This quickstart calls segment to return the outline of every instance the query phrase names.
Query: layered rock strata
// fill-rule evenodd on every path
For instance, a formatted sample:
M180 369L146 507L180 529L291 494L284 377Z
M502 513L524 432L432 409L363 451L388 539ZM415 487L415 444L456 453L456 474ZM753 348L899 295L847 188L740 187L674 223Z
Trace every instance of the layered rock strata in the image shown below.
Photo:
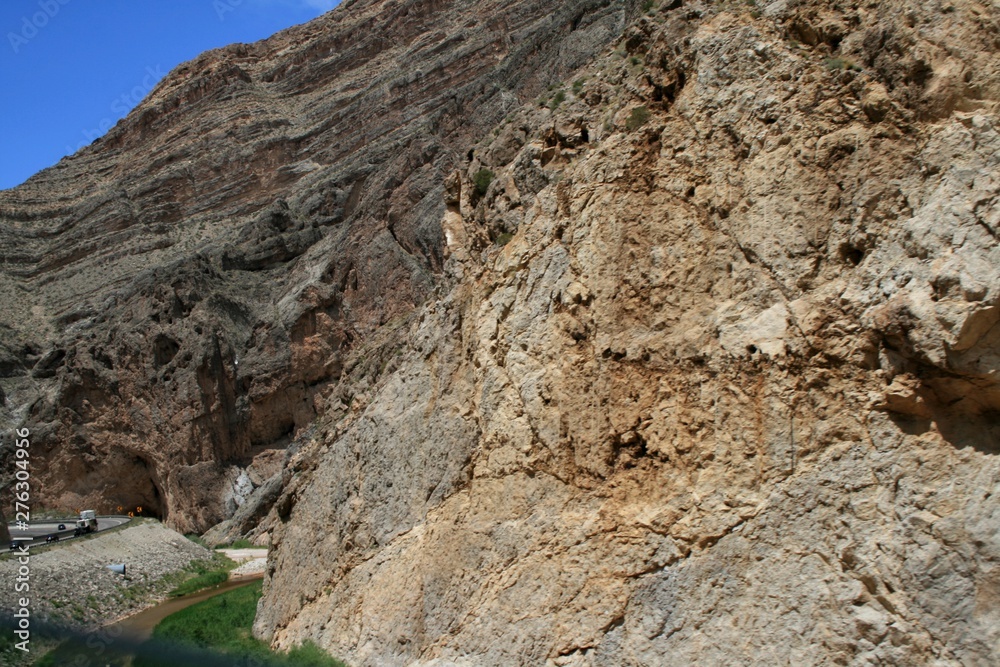
M356 665L988 665L1000 661L1000 472L997 381L998 245L998 13L979 3L651 3L610 51L485 135L461 172L444 181L452 290L411 318L396 369L378 378L349 417L329 420L289 463L284 494L271 515L274 545L256 632L283 647L309 638Z
M129 117L91 146L0 196L0 279L5 295L0 363L4 424L32 426L37 502L54 508L142 509L183 531L202 531L232 514L274 471L270 465L315 418L343 370L342 356L382 325L404 316L431 294L444 262L443 183L472 145L510 111L590 60L623 30L623 2L486 2L471 8L466 2L356 0L319 19L259 43L215 50L173 70Z
M5 420L33 423L52 467L43 489L59 503L113 498L111 479L176 526L212 530L222 542L242 534L272 546L255 633L284 649L309 638L354 665L988 665L1000 662L1000 478L998 356L1000 15L995 5L968 0L865 3L813 1L492 2L356 0L312 23L259 44L216 51L176 71L114 132L79 156L0 196L5 286L15 295L4 339Z

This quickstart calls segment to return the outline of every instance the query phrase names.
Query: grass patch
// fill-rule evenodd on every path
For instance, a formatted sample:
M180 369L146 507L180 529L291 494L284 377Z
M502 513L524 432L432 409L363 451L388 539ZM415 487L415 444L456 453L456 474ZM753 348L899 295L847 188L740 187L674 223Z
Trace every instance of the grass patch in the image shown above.
M185 535L186 538L195 543L206 548L210 548L208 544L198 535L193 533L190 533Z
M633 109L629 117L626 122L626 129L629 131L633 131L643 126L649 121L651 114L647 107L643 106L640 106Z
M213 571L198 575L180 585L170 592L170 597L179 597L193 593L223 583L229 579L228 571Z
M60 667L77 664L70 661L72 656L57 638L53 637L40 638L33 630L31 638L30 652L26 654L18 649L8 653L0 647L0 664L7 666L26 666L31 665L35 667ZM116 662L100 662L95 664L110 664L117 667Z
M288 665L298 667L347 667L344 663L333 658L312 642L307 640L306 642L294 648L288 653L287 662Z
M169 597L178 597L189 594L224 583L229 577L229 571L236 567L236 563L222 554L215 553L210 560L194 561L186 568L193 576L182 582L169 593Z
M183 650L208 650L232 660L233 664L253 664L250 660L258 660L259 664L286 667L345 667L343 663L336 660L311 643L297 647L287 654L273 652L266 643L252 637L252 629L257 603L261 596L262 582L256 582L213 597L167 617L154 629L153 640L134 662L134 667L174 667L177 661L160 658L161 646L177 647Z
M214 548L218 549L247 549L258 548L249 539L241 538L227 545L221 545Z
M14 636L12 628L5 625L0 630L0 665L7 667L27 667L33 664L37 665L39 654L51 649L54 645L55 639L32 628L30 642L30 652L26 653L15 647L19 639Z

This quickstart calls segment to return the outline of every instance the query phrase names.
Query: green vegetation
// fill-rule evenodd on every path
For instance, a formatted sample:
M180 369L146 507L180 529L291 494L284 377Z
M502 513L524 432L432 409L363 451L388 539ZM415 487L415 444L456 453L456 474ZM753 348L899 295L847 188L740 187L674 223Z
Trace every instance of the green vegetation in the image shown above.
M119 635L103 630L75 636L65 640L35 663L35 667L62 667L66 665L90 664L112 667L172 667L201 664L231 667L254 665L265 667L346 667L343 663L332 658L315 645L307 642L286 654L271 651L266 643L252 638L252 626L261 592L262 582L258 581L217 595L167 617L154 630L153 639L137 649L127 641L118 641ZM7 647L0 640L0 659ZM0 660L0 664L23 664Z
M572 86L572 90L575 95L579 96L583 89L585 82L585 78L580 78L575 81Z
M185 535L186 538L195 543L206 548L209 548L208 544L198 535L193 533L190 533Z
M223 583L228 580L228 571L212 571L200 574L176 587L170 594L171 597L179 597L193 593Z
M629 117L626 122L626 127L628 131L633 131L641 127L647 123L651 116L650 111L644 106L640 106L633 109Z
M560 106L564 102L566 98L566 94L563 90L559 90L553 97L549 103L549 109L554 110Z
M11 665L20 664L20 662L16 662L21 652L15 648L16 640L12 632L4 628L0 635L0 662L5 665Z
M644 0L641 6L641 10L643 13L647 13L654 8L655 4L655 0Z
M68 641L60 644L34 663L34 667L62 667L66 665L88 664L88 662L80 662L81 658L86 661L92 657L94 662L98 657L95 651L89 650L83 645ZM126 663L126 657L104 651L99 664L111 667L123 667Z
M344 667L343 663L332 658L315 645L307 642L286 654L274 653L266 643L252 637L252 627L263 582L256 582L215 596L167 617L154 630L152 644L134 661L134 667L174 667L174 663L158 659L156 647L166 645L192 649L207 649L232 659L234 663L245 664L254 659L265 665L296 667Z
M495 243L499 246L504 246L512 240L513 234L505 232L499 235L496 239Z
M490 169L482 168L474 176L473 180L475 187L475 191L479 197L485 196L489 186L496 176Z
M81 664L76 656L81 655L82 647L75 647L68 642L63 642L53 645L47 642L40 645L36 638L32 635L31 646L31 654L24 658L24 662L6 662L0 659L0 664L7 665L31 664L35 667L63 667L67 665ZM107 654L99 664L114 667L118 667L125 664L123 659L119 656L117 660L114 656ZM34 661L33 654L43 653L42 657ZM94 664L98 664L95 656ZM0 658L4 657L0 651ZM22 656L22 652L17 652Z
M311 641L307 641L302 644L292 649L289 653L287 659L287 664L297 667L344 667L344 663L334 659Z
M196 592L223 583L229 579L229 571L235 567L236 563L224 555L217 553L209 560L201 560L192 562L186 570L194 575L181 583L169 593L170 597L178 597Z
M227 545L221 545L216 547L216 549L247 549L256 548L256 546L249 540L245 538L241 538Z
M4 626L0 632L0 665L7 667L26 667L33 664L40 664L37 660L38 655L50 650L56 645L57 640L44 629L38 629L32 628L30 642L30 652L26 653L15 646L20 640L15 636L9 626Z

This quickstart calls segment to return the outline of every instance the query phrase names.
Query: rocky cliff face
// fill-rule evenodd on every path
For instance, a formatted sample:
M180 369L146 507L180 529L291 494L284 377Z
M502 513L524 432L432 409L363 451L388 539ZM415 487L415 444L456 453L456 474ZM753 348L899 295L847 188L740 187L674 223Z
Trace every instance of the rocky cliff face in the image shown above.
M199 526L232 515L216 534L270 537L273 549L255 632L283 648L310 638L353 665L989 665L1000 661L1000 388L999 384L1000 10L988 2L652 2L637 7L614 3L356 2L269 42L213 54L172 76L128 123L84 156L2 197L5 225L34 235L11 280L52 294L22 320L68 327L53 350L10 348L11 369L28 374L5 381L9 407L38 392L31 414L66 439L52 454L68 471L86 450L73 493L93 493L98 464L155 476L170 521ZM109 261L105 276L122 276L116 302L79 316L56 293L88 255L53 262L53 249L104 219L111 239L111 203L64 220L43 207L79 205L46 195L75 164L116 165L170 139L190 147L186 160L133 162L163 175L202 164L184 197L167 229L207 227L214 236L184 261L129 275L127 259ZM72 387L108 387L118 377L120 395L105 397ZM224 510L226 488L248 497L238 510ZM114 169L87 167L99 184L116 183Z
M343 369L343 355L381 326L406 314L430 295L443 265L443 178L461 164L466 152L511 110L590 60L621 32L625 18L620 2L443 2L420 0L387 3L357 0L326 16L263 42L212 51L172 72L130 116L94 145L0 196L0 247L5 304L0 352L5 423L31 425L35 450L36 502L51 506L144 509L183 531L202 531L228 516L276 470L296 433L306 430L327 401Z
M329 421L288 464L285 490L271 517L274 546L257 632L284 647L309 638L357 665L995 664L1000 658L998 351L998 60L998 9L974 3L662 3L631 24L615 47L484 136L462 171L446 180L444 221L454 288L418 311L391 341L399 360L381 377L342 378L365 386L349 417Z

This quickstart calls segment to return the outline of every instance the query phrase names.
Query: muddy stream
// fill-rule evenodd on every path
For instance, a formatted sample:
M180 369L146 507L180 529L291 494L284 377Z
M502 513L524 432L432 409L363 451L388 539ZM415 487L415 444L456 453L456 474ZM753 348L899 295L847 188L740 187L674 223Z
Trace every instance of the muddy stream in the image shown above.
M233 589L251 584L261 579L262 575L232 579L213 588L197 592L186 596L169 599L155 606L121 620L104 628L107 634L113 637L121 637L136 643L141 643L151 638L153 630L158 623L168 616L192 605Z

